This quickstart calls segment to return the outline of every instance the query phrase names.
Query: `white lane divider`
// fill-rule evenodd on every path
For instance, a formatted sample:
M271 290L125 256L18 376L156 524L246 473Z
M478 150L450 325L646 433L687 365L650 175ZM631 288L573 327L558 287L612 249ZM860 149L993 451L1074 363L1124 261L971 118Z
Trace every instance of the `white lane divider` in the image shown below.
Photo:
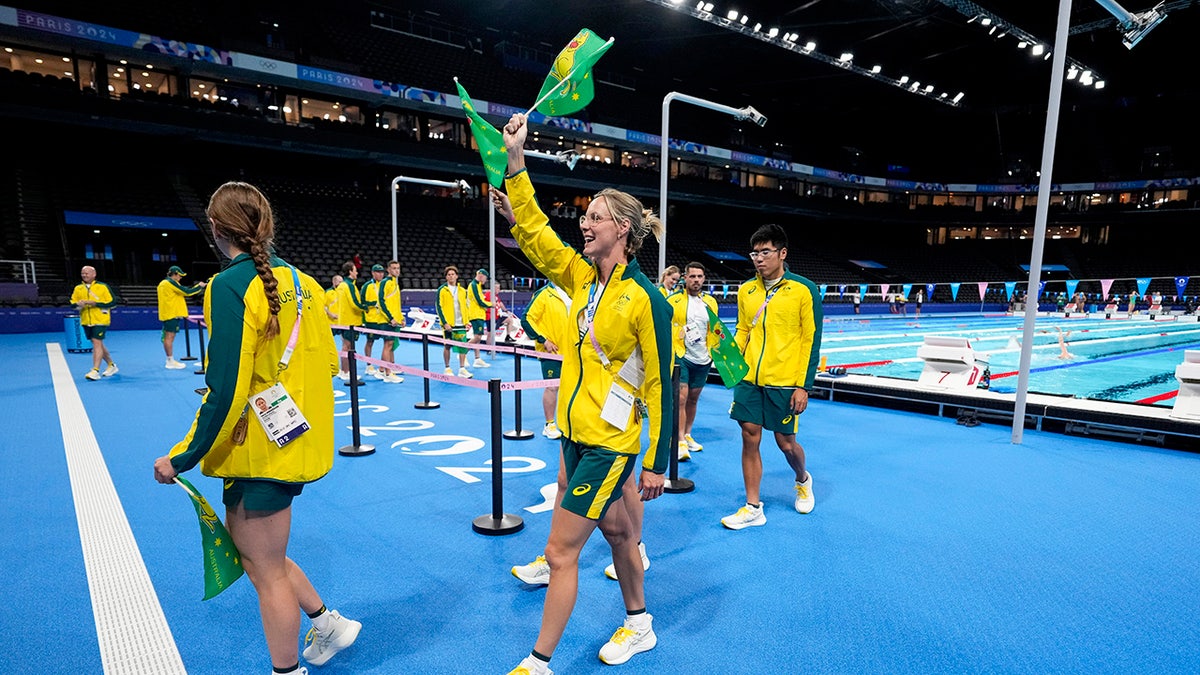
M112 481L75 383L58 343L46 343L47 350L78 525L103 669L105 675L136 674L186 674L185 668Z

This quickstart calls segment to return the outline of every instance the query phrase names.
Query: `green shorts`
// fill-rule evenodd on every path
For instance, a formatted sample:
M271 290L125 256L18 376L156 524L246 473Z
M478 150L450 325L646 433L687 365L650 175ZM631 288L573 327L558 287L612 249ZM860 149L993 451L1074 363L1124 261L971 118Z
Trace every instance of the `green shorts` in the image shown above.
M730 417L737 421L759 425L765 429L787 435L796 435L798 426L798 415L792 414L790 400L795 388L783 387L761 387L742 380L734 388L734 396L730 411Z
M105 338L108 326L106 325L90 325L86 326L83 326L85 337L90 340L104 340Z
M685 358L680 358L678 362L681 368L681 384L691 389L699 389L704 387L707 382L708 375L712 364L699 365L692 362Z
M341 336L345 339L351 342L356 342L360 334L355 329L351 328L347 328L340 331Z
M389 331L393 329L389 323L380 323L366 322L363 327L370 329L381 331ZM386 337L371 333L367 333L365 335L368 343L372 343L377 339L390 339Z
M461 327L457 327L449 330L443 329L444 339L464 342L467 340L467 330ZM466 354L467 350L465 347L453 346L451 347L453 354Z
M561 504L566 510L592 520L601 520L611 504L621 498L623 485L632 472L637 461L637 455L625 454L602 448L587 446L569 440L564 437L562 441L562 455L567 478L567 490L561 497Z
M484 319L474 319L470 321L471 331L476 335L481 337L487 334L488 322Z
M162 321L162 332L165 336L166 333L176 333L180 330L182 319L178 318L171 319Z
M540 363L543 379L553 379L561 377L562 361L547 359L541 359Z
M300 494L304 486L303 484L285 483L269 480L241 479L225 479L222 500L226 508L231 508L242 502L244 510L273 512L289 508L294 497Z

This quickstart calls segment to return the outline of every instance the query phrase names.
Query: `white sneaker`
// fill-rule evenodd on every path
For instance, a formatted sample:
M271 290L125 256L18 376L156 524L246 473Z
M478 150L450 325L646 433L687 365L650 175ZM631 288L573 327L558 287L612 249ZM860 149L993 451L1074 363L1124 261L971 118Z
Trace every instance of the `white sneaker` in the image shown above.
M728 529L739 530L747 527L764 525L766 523L765 508L761 504L757 507L747 504L731 515L721 519L721 523Z
M811 473L806 472L806 478L804 482L796 482L795 487L797 496L795 502L795 508L799 513L804 514L810 513L813 509L815 505L815 499L812 488L812 478Z
M544 555L539 555L534 561L526 565L515 566L511 568L512 575L525 583L533 585L548 585L550 576L550 569Z
M165 368L170 369L182 369L187 368L185 364L172 358L166 360Z
M343 618L336 610L332 610L328 630L323 632L311 628L306 636L303 657L310 665L319 666L325 663L338 652L352 645L355 641L362 627L360 622Z
M459 377L468 378L473 378L473 374L464 367L460 367L457 373Z
M628 616L623 626L619 627L610 639L600 650L599 657L602 662L611 665L617 665L625 663L635 654L647 651L655 647L657 643L657 639L652 627L652 615L645 614L644 628L638 629Z
M376 366L369 364L366 369L365 374L373 376L376 375L377 371Z
M119 372L118 366L114 362L109 364L107 368L102 373L103 377L111 377Z
M337 377L345 381L349 381L350 377L349 372L345 370L338 372Z
M546 422L541 433L545 437L553 440L561 438L562 436L561 430L559 429L554 421Z
M101 375L98 369L94 368L88 372L85 376L86 379L94 381L97 381L101 379Z
M684 440L686 443L689 450L693 452L698 452L703 450L703 446L694 440L694 438L690 434L684 435Z
M489 368L491 364L487 362L480 358L476 358L473 363L473 367L480 368Z
M650 561L645 550L644 542L640 542L638 545L639 553L640 553L644 571L649 569ZM604 573L609 579L618 580L618 576L616 572L614 564L611 563L605 568Z
M385 380L388 375L388 371L381 369L377 369L372 373L368 373L373 377L380 380Z
M678 461L683 462L690 461L690 454L687 443L684 441L680 441L678 444Z
M507 675L553 675L553 672L547 664L530 655L525 658L517 667L510 671Z
M394 373L390 373L382 380L387 383L402 383L404 380L404 378Z
M450 367L446 367L444 370L444 374L447 375L454 375L454 370Z

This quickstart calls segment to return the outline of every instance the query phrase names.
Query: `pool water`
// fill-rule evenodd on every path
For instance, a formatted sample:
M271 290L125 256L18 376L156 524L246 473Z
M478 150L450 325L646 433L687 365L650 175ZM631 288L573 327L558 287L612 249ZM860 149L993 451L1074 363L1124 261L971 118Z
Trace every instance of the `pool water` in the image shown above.
M1156 404L1171 407L1178 383L1174 376L1176 366L1183 362L1185 349L1200 349L1200 324L1195 322L1153 321L1143 317L1126 319L1037 317L1028 391L1111 401ZM847 372L917 380L925 364L916 354L926 336L967 337L976 352L989 361L991 391L1013 394L1016 390L1024 317L976 314L922 317L919 321L908 317L837 317L825 320L821 352L828 367L843 366ZM1068 353L1064 356L1058 339L1061 332Z

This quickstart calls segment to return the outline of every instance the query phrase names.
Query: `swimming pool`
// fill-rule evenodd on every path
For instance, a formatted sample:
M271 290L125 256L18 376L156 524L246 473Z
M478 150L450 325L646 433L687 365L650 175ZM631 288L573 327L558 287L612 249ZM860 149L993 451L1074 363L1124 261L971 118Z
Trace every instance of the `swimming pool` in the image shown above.
M1171 406L1179 385L1173 374L1186 349L1200 349L1200 324L1193 321L1153 321L1146 317L1107 319L1095 316L1088 318L1037 317L1028 391L1090 399ZM967 337L975 351L990 362L990 390L1001 393L1015 393L1024 317L1003 315L957 314L922 317L859 316L826 318L821 351L828 367L842 367L855 374L918 380L924 364L916 354L926 336ZM1059 342L1060 330L1069 355L1064 358Z

